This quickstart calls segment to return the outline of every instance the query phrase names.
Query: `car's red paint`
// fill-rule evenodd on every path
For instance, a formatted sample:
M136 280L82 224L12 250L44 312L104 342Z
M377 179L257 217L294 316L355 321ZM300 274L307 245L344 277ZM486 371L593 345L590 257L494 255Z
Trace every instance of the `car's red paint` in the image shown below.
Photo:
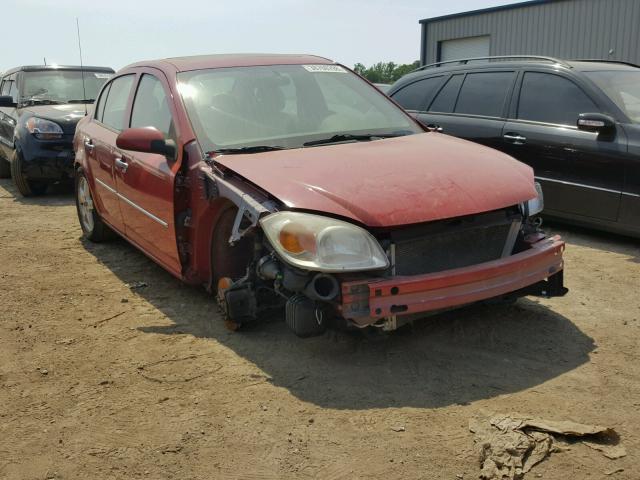
M532 169L497 151L449 136L435 133L427 133L362 143L353 143L311 148L270 152L259 155L218 156L216 161L262 188L291 208L327 212L349 218L371 227L385 227L412 224L500 209L536 197Z
M199 69L265 65L330 64L334 62L319 57L296 55L222 55L171 59L133 64L119 71L114 78L132 74L134 83L123 113L126 120L131 118L134 99L142 75L151 74L160 80L170 108L176 135L177 158L170 160L159 154L137 152L124 142L117 145L118 133L90 116L79 122L74 143L77 164L83 167L89 182L96 210L106 223L177 277L190 283L209 284L212 278L212 239L220 213L236 206L230 199L210 194L203 178L216 166L225 173L225 180L259 203L273 200L282 202L278 208L311 211L344 217L372 228L407 225L495 210L519 204L536 196L531 169L498 152L434 132L390 139L251 154L205 156L197 142L177 85L177 72ZM393 278L382 283L369 279L353 283L386 291L392 284L401 288L402 301L413 311L424 311L462 303L512 290L544 278L543 268L562 268L561 244L555 241L552 260L543 242L525 253L482 266L410 278ZM400 297L386 294L369 300L373 313L368 318L384 316L375 314L376 307L386 311ZM344 310L354 300L347 289L341 304ZM446 297L436 301L435 293Z
M566 244L557 236L534 243L530 249L503 259L462 268L417 276L386 279L374 278L343 283L341 309L346 318L350 318L359 324L369 324L372 320L394 315L392 308L395 304L406 306L405 314L434 311L467 304L515 291L543 280L563 269L563 252ZM359 309L363 301L369 304L369 315L365 317L352 317L349 312Z

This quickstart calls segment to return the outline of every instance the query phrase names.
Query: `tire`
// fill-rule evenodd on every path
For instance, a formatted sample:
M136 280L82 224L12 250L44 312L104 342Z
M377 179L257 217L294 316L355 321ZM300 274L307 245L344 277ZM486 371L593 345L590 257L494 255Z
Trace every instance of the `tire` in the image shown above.
M105 224L98 213L95 209L88 181L82 168L77 168L75 176L75 196L77 212L80 225L83 232L83 237L93 242L97 243L110 240L114 238L115 234L112 229Z
M10 172L14 183L20 193L25 197L42 195L46 192L48 185L46 182L29 180L25 177L22 171L23 157L14 149L10 163Z
M10 164L8 160L2 157L0 157L0 178L10 178L11 176L11 171Z

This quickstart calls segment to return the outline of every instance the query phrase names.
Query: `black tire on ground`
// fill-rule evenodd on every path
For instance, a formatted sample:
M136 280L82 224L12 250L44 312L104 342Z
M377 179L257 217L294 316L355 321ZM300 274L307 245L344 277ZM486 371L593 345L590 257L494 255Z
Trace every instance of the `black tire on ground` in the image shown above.
M10 164L8 160L2 157L0 157L0 178L9 178L11 177Z
M46 192L48 186L47 182L28 180L22 172L22 166L23 160L21 155L14 149L10 163L10 170L13 181L19 192L25 197L41 195Z
M75 179L75 195L76 205L79 222L83 232L83 236L90 241L97 243L110 240L116 236L114 231L104 223L100 216L93 206L93 200L86 177L81 167L76 170ZM85 215L91 216L88 219Z

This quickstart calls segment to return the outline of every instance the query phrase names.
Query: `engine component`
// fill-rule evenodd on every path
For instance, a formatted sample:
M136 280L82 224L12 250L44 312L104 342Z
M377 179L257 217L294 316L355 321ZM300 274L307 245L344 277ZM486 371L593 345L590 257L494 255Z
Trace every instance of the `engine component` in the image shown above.
M277 261L272 257L267 255L261 258L258 262L256 268L256 272L259 278L263 280L274 280L281 275L280 267Z
M322 273L317 273L307 285L304 292L310 299L321 301L329 301L334 299L338 295L339 287L337 280L334 276Z
M302 294L296 294L289 298L286 304L285 315L285 320L288 327L299 337L305 338L320 335L325 331L328 318L328 313L326 307L314 301Z

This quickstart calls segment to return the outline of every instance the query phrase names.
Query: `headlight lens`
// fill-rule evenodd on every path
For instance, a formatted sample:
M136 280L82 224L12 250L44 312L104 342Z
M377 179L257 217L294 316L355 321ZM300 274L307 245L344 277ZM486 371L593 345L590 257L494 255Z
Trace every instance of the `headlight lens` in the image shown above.
M262 228L271 244L284 260L297 267L315 271L328 272L358 271L387 268L389 264L387 257L375 238L367 231L351 223L317 215L293 212L278 212L265 217L260 221Z
M36 117L30 117L26 123L26 129L38 139L60 139L63 135L63 130L59 125L51 121Z
M542 189L541 184L535 181L535 188L537 192L537 196L534 198L522 204L523 211L524 217L536 215L542 212L544 208L544 201Z

